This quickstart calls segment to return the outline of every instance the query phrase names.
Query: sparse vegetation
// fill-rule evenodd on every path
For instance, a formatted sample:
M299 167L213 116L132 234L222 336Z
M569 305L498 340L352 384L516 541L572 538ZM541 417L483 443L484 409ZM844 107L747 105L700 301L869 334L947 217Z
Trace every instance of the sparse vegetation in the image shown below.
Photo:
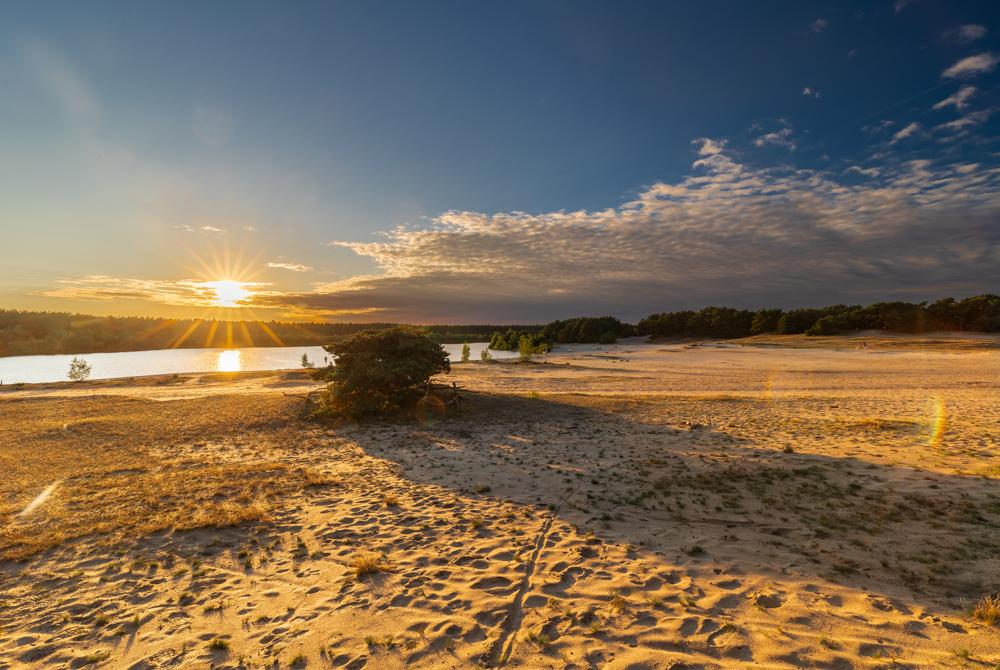
M354 556L351 562L351 566L353 569L356 577L360 578L387 570L391 566L388 559L383 553L368 551L362 551Z
M983 596L976 604L973 608L971 614L974 619L990 625L995 625L1000 623L1000 593Z
M217 652L223 652L228 651L229 647L229 643L225 640L221 638L215 638L209 643L208 647L210 651Z

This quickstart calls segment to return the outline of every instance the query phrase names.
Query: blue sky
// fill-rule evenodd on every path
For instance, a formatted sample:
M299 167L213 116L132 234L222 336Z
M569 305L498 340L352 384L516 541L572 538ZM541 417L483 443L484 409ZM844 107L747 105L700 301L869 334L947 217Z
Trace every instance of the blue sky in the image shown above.
M996 290L1000 260L997 206L1000 5L989 2L879 1L848 3L442 3L7 3L0 16L0 219L8 257L0 273L0 301L5 306L115 313L198 315L212 311L198 282L227 279L251 282L246 307L267 318L440 321L536 320L608 312L626 318L712 302L750 306L936 297Z

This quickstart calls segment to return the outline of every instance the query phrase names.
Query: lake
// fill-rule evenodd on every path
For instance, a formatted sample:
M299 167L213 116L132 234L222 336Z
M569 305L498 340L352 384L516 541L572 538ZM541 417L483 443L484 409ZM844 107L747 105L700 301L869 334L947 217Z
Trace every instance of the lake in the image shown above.
M301 368L301 356L306 353L310 360L321 367L329 355L320 346L304 347L264 347L221 349L174 349L128 352L83 354L79 355L93 367L90 379L101 379L179 373L254 371ZM0 357L0 383L9 384L21 382L30 383L65 381L72 355L38 355L30 356ZM452 362L460 360L462 344L443 344ZM489 343L470 343L472 361L478 361L482 351ZM491 351L491 355L497 359L517 357L517 352Z

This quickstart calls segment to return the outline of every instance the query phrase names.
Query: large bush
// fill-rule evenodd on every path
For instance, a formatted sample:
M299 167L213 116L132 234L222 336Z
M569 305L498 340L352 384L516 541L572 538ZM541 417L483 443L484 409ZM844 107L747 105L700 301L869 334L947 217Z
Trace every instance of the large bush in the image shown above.
M355 418L384 414L394 414L409 409L423 395L426 385L434 374L451 371L447 355L441 346L420 333L400 326L381 330L363 332L323 348L334 356L334 363L319 371L317 377L330 381L322 407L325 413Z

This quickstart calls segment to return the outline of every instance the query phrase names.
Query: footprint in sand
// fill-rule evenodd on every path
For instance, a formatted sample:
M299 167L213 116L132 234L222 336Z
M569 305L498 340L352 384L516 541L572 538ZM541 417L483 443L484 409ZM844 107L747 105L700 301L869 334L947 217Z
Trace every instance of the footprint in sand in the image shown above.
M767 609L774 609L783 605L783 600L780 595L773 593L759 593L754 598L754 603L758 606Z
M474 589L487 590L510 587L512 583L509 579L501 576L483 578L469 585Z

